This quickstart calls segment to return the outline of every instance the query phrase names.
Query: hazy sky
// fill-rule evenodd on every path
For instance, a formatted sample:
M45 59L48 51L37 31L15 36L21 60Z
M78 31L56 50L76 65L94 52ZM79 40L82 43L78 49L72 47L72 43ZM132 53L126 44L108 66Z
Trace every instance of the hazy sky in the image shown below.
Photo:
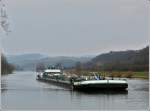
M145 47L148 43L148 0L6 0L7 12L9 16L10 26L12 32L7 36L1 33L3 51L8 54L34 53L40 53L47 54L51 56L60 55L76 56L77 55L86 55L97 54L113 50L115 51L120 50L133 49L137 49Z

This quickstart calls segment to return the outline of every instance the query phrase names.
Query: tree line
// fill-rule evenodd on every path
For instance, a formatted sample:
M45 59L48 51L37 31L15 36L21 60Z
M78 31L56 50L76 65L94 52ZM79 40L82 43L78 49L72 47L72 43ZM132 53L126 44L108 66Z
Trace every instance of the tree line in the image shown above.
M114 52L112 51L108 53L102 54L97 56L90 61L86 63L77 62L76 67L74 67L78 70L96 70L113 71L149 71L149 46L148 46L144 48L139 50L134 50L122 51L118 51Z
M1 73L2 75L6 74L10 74L13 73L13 72L15 68L12 64L8 63L8 62L5 56L4 55L3 53L1 56Z

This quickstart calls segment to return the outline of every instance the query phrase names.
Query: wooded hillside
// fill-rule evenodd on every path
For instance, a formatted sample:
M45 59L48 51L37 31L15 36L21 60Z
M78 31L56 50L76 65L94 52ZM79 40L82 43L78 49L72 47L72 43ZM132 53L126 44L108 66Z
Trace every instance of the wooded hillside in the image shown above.
M86 69L104 70L120 70L118 71L124 70L141 71L148 71L149 69L149 46L148 46L144 48L139 50L135 50L121 51L112 51L108 53L102 54L97 56L90 61L85 64L82 65L83 68Z

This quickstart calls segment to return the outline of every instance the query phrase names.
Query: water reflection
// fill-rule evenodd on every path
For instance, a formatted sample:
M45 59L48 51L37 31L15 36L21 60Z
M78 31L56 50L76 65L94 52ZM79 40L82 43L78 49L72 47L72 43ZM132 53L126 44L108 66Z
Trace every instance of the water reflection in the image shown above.
M6 81L2 80L1 81L1 93L4 93L2 92L7 91L7 86Z
M106 95L119 95L117 94L122 95L127 95L128 94L128 90L115 91L111 90L112 91L107 90L99 91L101 90L97 91L77 91L77 92L85 94L96 95L102 94L100 95L104 94L103 95L105 94Z
M73 91L69 89L62 87L57 86L47 83L36 81L36 77L35 73L31 72L17 72L14 74L3 77L2 78L2 108L5 109L84 109L82 110L91 109L142 109L146 109L148 106L148 100L149 96L148 87L148 81L144 80L128 80L129 84L129 86L128 90L120 91L90 91L84 92L86 91Z

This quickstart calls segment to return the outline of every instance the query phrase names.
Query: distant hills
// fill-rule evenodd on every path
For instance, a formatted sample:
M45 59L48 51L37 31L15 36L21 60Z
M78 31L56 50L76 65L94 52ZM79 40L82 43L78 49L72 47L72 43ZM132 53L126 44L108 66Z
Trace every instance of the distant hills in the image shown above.
M37 54L24 54L20 55L8 55L7 58L9 62L10 63L15 65L18 71L19 70L34 70L36 69L36 65L40 63L44 64L46 66L59 64L63 64L61 65L66 68L70 68L75 67L77 61L78 62L85 63L91 60L92 58L91 56L81 57L70 57L64 56L50 57L45 55Z
M31 54L13 55L8 55L7 58L8 62L16 66L17 70L34 70L36 69L36 65L40 63L44 64L46 66L60 64L64 67L67 68L76 68L78 63L78 67L80 66L81 68L91 70L124 70L143 71L148 71L149 69L149 46L146 47L142 49L136 50L117 51L111 51L107 53L101 54L97 56L75 57L60 56L54 57L50 57L45 55L37 54Z
M86 69L90 69L107 70L130 70L141 71L145 70L148 71L149 69L149 46L148 46L144 48L139 50L135 50L119 51L112 51L108 53L102 54L99 55L94 58L90 61L85 64L83 64L83 67Z

